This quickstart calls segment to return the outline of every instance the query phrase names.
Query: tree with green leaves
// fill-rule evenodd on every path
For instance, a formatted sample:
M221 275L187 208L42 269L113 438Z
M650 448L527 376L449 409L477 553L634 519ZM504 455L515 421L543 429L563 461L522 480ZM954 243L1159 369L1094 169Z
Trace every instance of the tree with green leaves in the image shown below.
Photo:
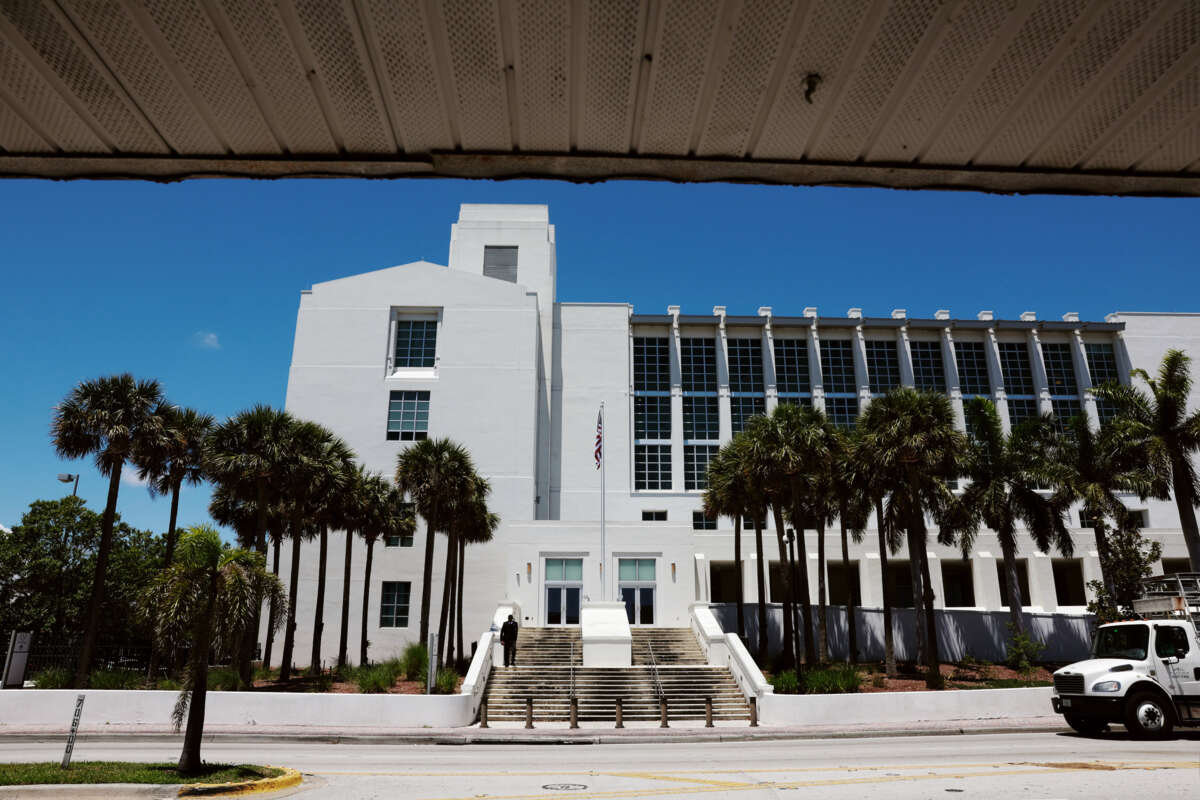
M707 462L706 487L702 498L703 512L707 518L712 519L728 516L734 524L734 550L737 632L739 639L746 642L744 598L742 545L742 521L751 511L749 498L750 488L745 479L745 474L738 459L737 447L732 443L727 443ZM760 658L765 657L766 629L760 629ZM760 610L765 618L765 603L760 603Z
M839 430L833 441L833 447L829 488L832 503L838 516L843 573L846 581L847 647L847 662L854 664L858 662L857 611L849 557L849 543L852 539L857 545L862 542L871 510L870 469L864 470L862 460L858 457L859 437L855 430Z
M921 568L914 570L914 607L924 605L926 683L929 688L941 688L943 684L940 671L933 589L928 579L926 515L932 516L939 526L939 542L950 544L956 539L953 521L956 501L947 481L957 478L961 469L960 462L966 449L966 437L955 428L955 416L947 395L900 387L872 401L859 418L859 424L874 460L879 479L887 491L887 502L882 504L886 527L905 531L910 561L915 560Z
M1116 528L1108 534L1108 546L1102 559L1102 565L1110 585L1097 581L1088 582L1094 598L1088 605L1088 611L1096 615L1098 624L1136 617L1132 602L1139 596L1141 580L1154 574L1154 565L1161 560L1162 548L1160 543L1143 539L1132 518L1129 525Z
M411 506L405 502L400 491L381 476L372 475L366 489L366 506L368 512L360 532L367 547L364 568L364 584L361 615L360 642L360 665L368 664L370 593L374 546L379 538L391 536L399 537L412 536L415 531L415 521Z
M175 561L161 572L148 594L147 608L152 617L157 638L164 642L187 641L190 646L188 663L181 690L172 715L176 731L182 727L186 717L186 731L178 768L182 774L195 773L202 765L201 752L205 715L209 658L213 648L226 653L237 650L245 641L244 629L253 623L259 598L265 597L282 604L282 588L278 579L266 572L263 554L230 547L222 543L219 533L210 526L201 525L186 529L180 534Z
M500 522L499 515L488 510L487 498L491 490L487 480L480 478L476 486L476 492L463 517L456 525L456 537L458 541L457 576L455 583L455 595L452 600L455 618L453 625L456 635L458 662L465 664L467 654L464 648L463 599L466 547L470 544L482 544L492 540Z
M153 412L163 404L162 390L156 380L139 381L126 373L80 382L55 409L51 429L56 454L61 458L74 459L93 456L98 471L109 480L108 494L101 522L101 531L83 640L74 680L75 688L85 686L98 634L106 586L121 475L124 466L147 441L153 441L160 434L162 419Z
M1200 501L1200 487L1192 458L1200 449L1200 409L1189 412L1187 405L1191 392L1190 357L1180 350L1172 349L1167 351L1154 378L1140 368L1130 374L1146 384L1148 392L1133 386L1110 383L1097 388L1098 396L1113 401L1118 414L1110 424L1114 428L1116 445L1122 453L1144 458L1155 476L1163 483L1169 483L1173 492L1192 571L1200 571L1200 537L1195 510Z
M165 404L155 411L163 419L154 437L147 437L133 457L140 479L146 481L153 496L170 496L171 500L163 566L169 566L173 557L178 510L181 490L184 485L197 486L204 481L203 467L205 443L215 424L213 416L190 409Z
M313 495L316 499L315 516L319 531L318 573L310 666L310 674L319 674L321 667L321 647L323 638L325 595L327 577L329 528L343 528L350 524L346 493L355 476L354 453L344 441L330 433L321 444L321 450L315 463L321 467L315 477Z
M966 404L966 415L969 443L962 464L962 475L970 480L960 501L973 522L979 520L996 534L1003 558L1012 636L1024 633L1017 563L1019 544L1017 525L1022 524L1040 552L1047 553L1052 547L1068 558L1073 552L1073 543L1064 521L1066 502L1044 496L1040 489L1050 482L1045 457L1055 425L1049 417L1027 421L1006 435L995 407L989 399L977 398ZM959 542L965 559L973 546L976 524L963 525Z

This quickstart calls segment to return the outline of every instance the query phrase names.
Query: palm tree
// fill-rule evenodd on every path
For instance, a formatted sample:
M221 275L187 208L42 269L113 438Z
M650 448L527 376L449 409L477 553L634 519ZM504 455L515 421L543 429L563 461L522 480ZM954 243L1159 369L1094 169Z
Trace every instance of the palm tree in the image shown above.
M178 509L181 489L184 484L198 486L204 479L203 466L205 442L215 423L213 416L190 408L163 405L155 412L162 420L159 435L142 446L134 455L134 461L137 465L139 478L147 483L152 494L172 497L165 543L164 566L169 566L173 558Z
M499 516L493 512L488 511L486 500L491 491L489 482L481 478L478 482L475 495L468 514L457 527L458 547L456 593L453 603L458 620L454 626L457 642L457 651L460 662L465 662L466 656L463 637L463 598L466 545L487 543L492 540L500 522Z
M736 575L736 599L737 635L742 641L746 641L745 626L742 549L741 545L742 521L750 511L747 496L748 490L741 464L737 461L737 447L731 443L722 446L708 462L705 489L702 501L704 515L712 520L726 515L731 518L734 526L734 559ZM760 639L764 639L766 631L762 630Z
M319 498L316 515L320 530L319 539L318 579L310 667L310 674L319 674L321 667L321 651L324 623L324 605L327 574L328 544L328 531L330 527L346 527L346 500L343 494L354 473L354 453L343 440L330 434L322 443L318 461L319 469L315 484L316 494Z
M1112 423L1116 436L1114 442L1121 454L1145 458L1157 479L1172 486L1192 571L1200 571L1200 530L1197 526L1195 507L1200 501L1200 485L1190 457L1200 449L1200 410L1188 413L1187 404L1191 392L1190 357L1180 350L1172 349L1167 351L1154 378L1141 368L1133 370L1131 375L1145 382L1150 393L1133 387L1112 383L1100 386L1097 394L1114 402L1118 414Z
M869 474L859 469L861 463L856 453L860 437L854 432L858 429L847 431L839 429L834 439L829 487L831 498L831 504L835 507L839 522L843 572L846 581L847 647L847 660L854 665L858 660L856 605L853 585L850 579L849 542L852 538L857 545L862 542L871 508Z
M1047 448L1046 443L1054 424L1049 417L1024 423L1005 436L997 410L990 400L977 398L967 403L966 416L970 438L962 474L971 481L962 495L962 505L972 519L981 521L997 535L1003 559L1012 634L1024 633L1016 556L1018 551L1017 522L1023 523L1039 551L1046 553L1054 546L1065 556L1073 554L1073 542L1063 520L1066 503L1044 497L1038 490L1047 483L1045 469L1040 469ZM967 557L974 540L975 524L966 524L960 539L963 556Z
M914 607L924 606L926 681L928 688L942 688L932 592L928 579L926 514L931 514L939 524L939 541L953 542L952 512L957 501L946 482L959 474L959 461L966 447L965 435L955 429L955 417L948 398L943 394L900 388L872 401L858 421L875 459L875 467L890 495L884 509L887 520L884 524L907 532L909 557L921 567L914 571Z
M101 531L83 641L74 679L74 687L85 687L98 633L104 598L108 564L111 555L114 523L121 476L124 465L144 444L158 438L163 420L153 412L163 403L161 388L155 380L139 381L127 373L80 382L55 410L50 433L59 457L73 459L93 455L99 472L109 479L108 495L101 522Z
M415 523L411 506L403 501L403 495L380 476L371 476L366 492L368 510L361 532L367 547L364 571L360 648L360 664L368 664L368 635L371 577L374 545L380 536L412 536L415 531Z
M156 579L149 594L148 607L153 615L156 638L165 643L180 639L190 640L189 663L172 717L177 732L186 718L186 731L178 769L183 774L195 773L202 766L201 753L205 713L209 656L213 647L224 650L235 649L245 642L244 629L254 623L255 609L261 596L280 604L282 591L278 579L267 573L262 555L223 545L218 532L210 526L201 525L183 530L178 545L178 557Z
M456 498L470 497L475 471L468 452L461 446L446 438L421 440L398 455L395 479L400 492L413 500L417 513L425 519L427 532L425 544L420 626L420 640L423 644L428 640L434 545L436 532L450 532L453 505Z
M340 672L346 668L348 661L348 642L353 543L356 534L361 534L367 514L365 491L370 474L363 466L359 465L347 477L347 482L341 493L342 517L344 536L344 553L339 642L337 666Z

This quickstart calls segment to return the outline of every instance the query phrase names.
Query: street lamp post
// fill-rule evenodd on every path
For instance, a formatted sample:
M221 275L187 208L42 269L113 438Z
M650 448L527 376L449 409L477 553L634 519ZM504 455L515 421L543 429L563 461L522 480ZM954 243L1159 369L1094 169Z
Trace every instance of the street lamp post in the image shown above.
M77 496L77 492L80 474L75 474L61 473L57 475L57 479L64 484L74 482L74 488L73 486L72 496Z

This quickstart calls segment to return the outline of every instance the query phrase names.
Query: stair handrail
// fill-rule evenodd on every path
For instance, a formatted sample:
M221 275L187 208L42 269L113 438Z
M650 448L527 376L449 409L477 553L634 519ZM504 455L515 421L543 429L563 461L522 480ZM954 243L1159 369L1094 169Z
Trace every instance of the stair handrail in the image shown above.
M574 699L576 695L575 666L574 655L574 641L572 640L570 644L569 675L569 699Z
M652 645L647 638L646 645L649 655L651 674L655 687L657 695L660 699L665 699L665 692L662 686L658 670L657 660L654 654Z

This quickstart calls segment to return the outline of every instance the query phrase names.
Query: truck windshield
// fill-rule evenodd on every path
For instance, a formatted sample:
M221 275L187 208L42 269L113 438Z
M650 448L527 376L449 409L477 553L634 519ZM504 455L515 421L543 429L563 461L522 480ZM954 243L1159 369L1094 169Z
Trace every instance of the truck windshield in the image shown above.
M1093 649L1093 658L1115 658L1141 661L1146 659L1148 646L1149 634L1148 626L1143 624L1104 627L1099 630Z

